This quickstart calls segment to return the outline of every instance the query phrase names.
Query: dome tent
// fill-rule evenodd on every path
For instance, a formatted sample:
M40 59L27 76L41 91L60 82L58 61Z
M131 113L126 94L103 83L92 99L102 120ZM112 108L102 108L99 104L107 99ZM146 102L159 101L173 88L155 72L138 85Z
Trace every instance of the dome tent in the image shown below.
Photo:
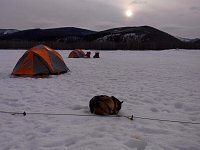
M64 61L61 55L56 51L44 45L38 45L26 51L22 57L19 60L13 70L12 75L19 76L31 76L29 77L44 75L56 75L68 72L69 70Z
M69 58L84 58L85 57L85 53L80 49L76 49L72 51L71 51L68 57Z

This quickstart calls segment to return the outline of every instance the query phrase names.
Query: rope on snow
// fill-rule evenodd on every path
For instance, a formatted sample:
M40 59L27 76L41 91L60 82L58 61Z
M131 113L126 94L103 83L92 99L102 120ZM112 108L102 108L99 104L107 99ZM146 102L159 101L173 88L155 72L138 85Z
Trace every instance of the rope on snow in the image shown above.
M108 115L110 116L103 116L106 117L124 117L130 120L140 119L147 120L157 121L166 122L173 122L185 124L200 124L200 122L196 122L184 121L175 120L161 119L147 117L135 116L134 115L128 116L112 115ZM62 116L96 116L94 115L88 115L80 114L64 113L28 113L24 111L25 112L14 112L0 111L0 113L15 115L19 115L17 114L25 116L30 115L47 115Z

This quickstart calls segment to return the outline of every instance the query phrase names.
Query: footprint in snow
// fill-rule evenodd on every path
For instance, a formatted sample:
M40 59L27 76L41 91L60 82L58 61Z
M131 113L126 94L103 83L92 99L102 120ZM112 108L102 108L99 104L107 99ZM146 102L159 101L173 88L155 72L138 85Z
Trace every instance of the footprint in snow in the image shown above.
M178 109L182 108L183 106L183 104L179 102L178 102L174 104L174 107Z
M145 150L145 149L147 145L147 143L140 135L136 134L131 136L131 138L133 138L128 141L124 143L124 144L130 148L134 149L135 148L138 150Z

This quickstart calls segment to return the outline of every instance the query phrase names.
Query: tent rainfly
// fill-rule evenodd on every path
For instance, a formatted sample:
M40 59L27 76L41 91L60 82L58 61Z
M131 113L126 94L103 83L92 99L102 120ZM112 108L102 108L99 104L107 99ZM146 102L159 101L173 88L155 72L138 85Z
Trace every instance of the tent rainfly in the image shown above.
M85 57L85 53L80 49L76 49L72 51L71 51L68 57L69 58L84 58Z
M26 51L24 54L19 60L13 70L12 75L17 76L25 76L32 77L36 76L57 75L68 72L69 70L64 61L62 57L57 51L50 48L44 45L38 45Z

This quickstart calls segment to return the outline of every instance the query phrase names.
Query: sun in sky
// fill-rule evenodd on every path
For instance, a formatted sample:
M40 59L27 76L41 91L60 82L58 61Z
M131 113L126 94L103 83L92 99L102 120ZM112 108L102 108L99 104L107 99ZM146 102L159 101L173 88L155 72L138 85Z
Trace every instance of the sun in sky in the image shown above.
M126 10L125 14L127 17L131 17L133 14L133 12L129 9L130 10Z

